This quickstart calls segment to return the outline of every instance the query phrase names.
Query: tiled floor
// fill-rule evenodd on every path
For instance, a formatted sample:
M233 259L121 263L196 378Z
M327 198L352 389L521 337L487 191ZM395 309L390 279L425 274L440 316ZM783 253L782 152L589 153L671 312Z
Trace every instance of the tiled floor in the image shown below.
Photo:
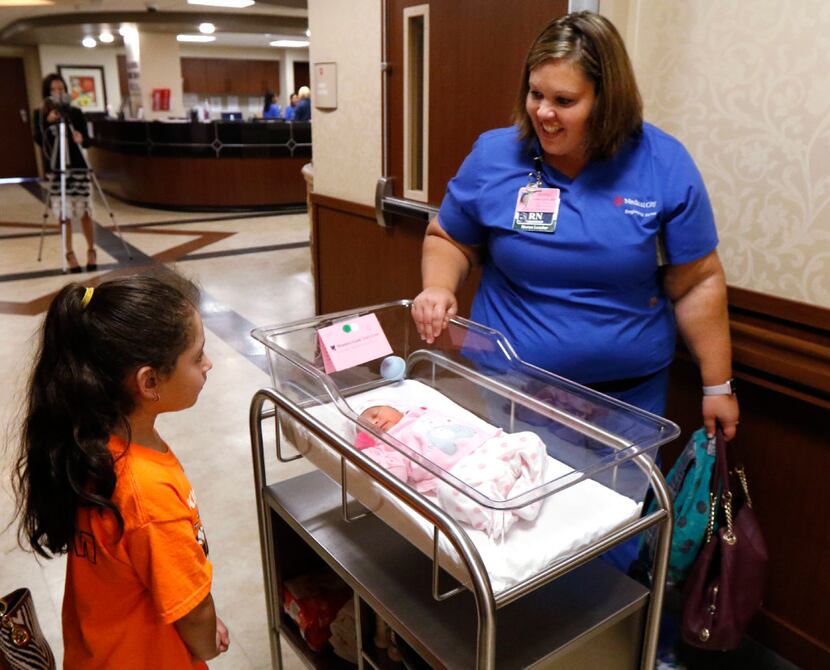
M197 281L204 291L207 349L215 366L195 408L160 418L159 432L173 445L195 488L207 529L215 573L213 592L219 612L231 631L231 650L210 664L212 669L255 670L271 668L248 432L248 405L253 392L269 382L257 344L247 336L251 327L308 317L314 312L308 248L309 228L306 213L233 218L229 215L186 213L141 209L111 200L116 218L134 258L127 264L119 241L112 234L106 210L98 204L94 219L108 227L98 232L100 270L94 274L60 275L59 239L53 221L45 239L42 262L36 261L43 206L28 189L19 185L0 185L0 331L4 335L0 355L0 372L7 381L0 391L0 428L4 449L0 451L0 596L24 584L32 590L43 629L60 660L62 656L60 617L65 559L37 560L17 547L14 528L7 528L13 508L8 475L15 443L14 434L35 333L50 296L68 280L93 281L124 265L134 265L133 272L161 261L174 264L179 271ZM282 467L274 476L289 476L298 472L302 466ZM86 249L82 234L73 237L75 251ZM293 658L286 663L287 669L303 667Z

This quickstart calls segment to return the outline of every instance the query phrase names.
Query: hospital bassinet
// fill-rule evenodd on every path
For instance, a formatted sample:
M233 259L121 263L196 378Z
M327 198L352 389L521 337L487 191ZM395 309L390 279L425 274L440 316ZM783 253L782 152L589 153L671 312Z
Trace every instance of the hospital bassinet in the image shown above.
M679 434L676 425L522 362L502 334L458 317L432 345L426 345L418 335L410 316L411 302L403 301L253 331L253 336L265 345L275 388L258 392L252 404L251 423L257 497L273 650L279 656L281 570L274 512L282 518L379 610L396 623L392 609L358 579L315 533L324 535L323 517L339 528L347 542L380 520L431 560L431 597L438 603L474 596L477 618L475 668L495 668L496 664L496 611L588 563L604 551L657 523L660 535L640 666L652 668L671 522L670 503L653 458L658 447ZM367 400L404 406L431 405L468 423L477 421L512 434L527 430L539 437L547 453L547 473L542 483L513 497L493 499L358 418ZM439 504L435 496L420 494L352 446L358 429L414 461L459 494L488 509L507 512L541 501L537 519L518 521L503 537L491 537L456 521ZM317 331L333 324L347 324L366 314L375 314L394 354L405 361L403 379L383 377L380 358L326 375ZM261 427L267 401L275 404L277 457L281 462L304 456L329 478L313 473L273 487L266 482ZM398 631L437 665L452 665L412 631ZM657 511L642 517L642 501L650 487L658 500ZM458 583L442 592L444 570ZM283 436L299 454L288 455L282 445ZM591 570L608 570L595 561ZM312 506L321 514L307 517ZM339 518L330 515L335 504Z

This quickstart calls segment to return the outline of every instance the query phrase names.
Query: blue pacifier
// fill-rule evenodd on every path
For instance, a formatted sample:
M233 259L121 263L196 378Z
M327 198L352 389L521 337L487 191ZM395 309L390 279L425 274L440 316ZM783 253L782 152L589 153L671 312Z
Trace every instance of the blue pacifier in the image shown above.
M382 377L388 380L398 380L403 379L405 372L406 364L402 357L392 355L394 356L388 356L381 362L380 371Z

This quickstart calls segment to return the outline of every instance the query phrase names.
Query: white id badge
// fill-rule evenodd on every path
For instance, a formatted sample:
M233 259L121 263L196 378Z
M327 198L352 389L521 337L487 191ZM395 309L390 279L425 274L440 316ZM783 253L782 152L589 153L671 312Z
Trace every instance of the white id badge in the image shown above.
M517 199L513 222L513 229L531 232L554 233L556 228L560 198L560 190L556 188L535 188L531 186L520 188Z

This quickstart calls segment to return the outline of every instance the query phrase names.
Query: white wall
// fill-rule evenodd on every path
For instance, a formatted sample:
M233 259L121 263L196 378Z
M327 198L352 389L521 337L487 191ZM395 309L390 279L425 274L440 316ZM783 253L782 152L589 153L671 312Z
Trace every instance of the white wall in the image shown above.
M139 29L140 53L140 83L145 118L149 120L173 117L183 117L185 113L182 95L182 80L179 57L179 47L175 35L170 33L156 33ZM152 111L152 89L170 89L170 110Z
M308 7L311 37L311 87L314 91L314 62L334 62L337 66L338 107L334 110L320 110L312 107L314 182L315 192L353 202L373 206L375 185L382 171L381 78L381 3L376 0L309 0Z
M110 47L98 47L90 49L81 46L73 47L50 45L39 45L38 49L40 62L41 78L52 72L57 72L57 65L86 66L103 66L107 101L114 113L118 110L121 103L121 99L116 55L121 50Z

